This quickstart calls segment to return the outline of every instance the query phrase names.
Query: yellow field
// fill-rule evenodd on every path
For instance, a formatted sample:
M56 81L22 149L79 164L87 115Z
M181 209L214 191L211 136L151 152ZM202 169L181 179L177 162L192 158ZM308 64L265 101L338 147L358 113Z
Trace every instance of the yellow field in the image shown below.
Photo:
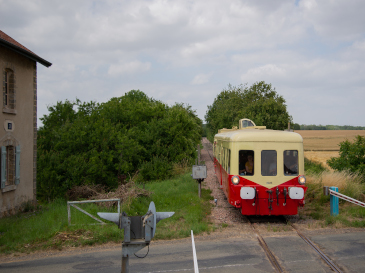
M365 130L297 130L296 133L300 134L303 138L304 150L307 151L339 151L339 146L340 142L344 141L347 139L352 142L358 134L365 137Z
M339 144L347 139L352 142L358 134L365 137L365 130L298 130L294 132L299 134L303 137L304 153L305 157L311 160L316 161L321 163L328 168L326 161L332 157L336 157L339 156Z

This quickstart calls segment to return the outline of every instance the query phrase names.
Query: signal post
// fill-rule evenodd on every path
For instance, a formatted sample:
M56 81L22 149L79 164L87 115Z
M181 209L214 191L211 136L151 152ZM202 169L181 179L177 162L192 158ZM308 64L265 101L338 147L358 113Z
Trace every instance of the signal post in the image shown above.
M107 220L115 223L120 229L124 229L124 240L122 244L122 266L121 273L129 273L129 257L150 244L150 242L154 236L156 229L156 225L159 221L173 216L174 212L156 212L156 210L154 202L151 202L148 209L147 213L143 216L127 216L126 212L118 213L103 213L101 212L97 213L100 217Z

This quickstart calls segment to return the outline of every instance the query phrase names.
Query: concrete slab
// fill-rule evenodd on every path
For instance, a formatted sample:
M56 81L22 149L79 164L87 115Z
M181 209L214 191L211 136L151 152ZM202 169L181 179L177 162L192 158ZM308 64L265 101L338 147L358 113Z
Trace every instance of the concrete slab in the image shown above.
M252 234L232 237L208 237L204 239L200 237L195 237L196 250L200 272L224 273L253 272L276 272L267 258L256 237ZM0 263L0 272L4 273L15 272L50 272L54 273L81 272L120 272L121 266L121 247L116 249L109 249L77 254L70 253L66 255L31 260L6 263ZM191 239L152 242L148 256L142 260L132 256L130 260L130 270L135 273L184 272L194 272ZM286 272L332 272L329 268L320 258L317 253L298 236L294 233L281 233L277 235L267 235L263 236L267 244ZM316 232L308 232L307 236L320 247L322 251L335 261L344 272L365 272L365 232L356 232L340 234L324 234ZM147 253L147 247L138 253L141 257Z
M316 235L308 236L311 240L319 246L321 250L329 256L343 271L348 272L365 272L365 232L354 232L352 233L336 234L320 235Z
M290 236L266 237L263 237L268 246L273 253L277 258L283 268L288 272L309 273L307 272L317 273L321 273L332 272L328 266L324 264L316 252L302 239L297 235Z
M224 240L204 241L195 240L196 250L198 262L199 270L201 272L224 273L247 272L276 272L268 260L264 252L256 240L247 238L236 237L234 238L228 238ZM131 258L131 270L133 268L133 272L138 272L151 273L163 271L164 272L193 272L193 261L191 241L183 242L176 241L175 243L171 244L151 246L149 259L139 259Z
M264 252L255 239L243 237L235 237L222 240L195 240L199 268L199 272L226 273L251 272L255 273L270 272L275 272ZM7 263L0 264L0 271L3 273L16 272L50 272L54 273L79 272L120 272L121 266L121 250L94 252L89 253L33 260L28 261ZM193 256L191 240L183 240L169 241L155 244L151 244L149 253L147 257L143 259L136 258L135 256L130 257L130 272L139 273L178 272L184 273L189 272L194 272ZM147 247L136 254L143 256L147 253Z

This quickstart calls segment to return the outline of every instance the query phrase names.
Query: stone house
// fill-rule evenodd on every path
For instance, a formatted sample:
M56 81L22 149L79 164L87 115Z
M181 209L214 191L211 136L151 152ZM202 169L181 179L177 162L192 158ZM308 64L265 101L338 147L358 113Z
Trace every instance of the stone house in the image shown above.
M0 147L1 151L0 162L0 175L1 179L0 202L0 217L16 212L23 203L30 202L36 202L36 174L37 152L37 62L47 67L51 66L51 63L43 59L0 30L0 71L2 84L1 85L2 96L0 96L1 109L0 114Z

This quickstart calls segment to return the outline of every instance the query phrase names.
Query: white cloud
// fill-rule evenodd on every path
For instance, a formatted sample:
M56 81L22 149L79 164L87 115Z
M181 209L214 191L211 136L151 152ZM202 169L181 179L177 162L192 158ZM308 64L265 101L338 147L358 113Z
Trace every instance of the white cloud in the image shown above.
M365 82L365 18L362 13L365 8L365 2L361 0L338 1L326 0L277 1L231 0L224 1L216 0L112 0L100 1L68 0L60 1L38 0L0 0L0 29L54 65L47 69L39 65L38 82L39 92L38 101L39 117L46 113L45 105L54 103L58 100L79 98L86 101L106 101L114 96L120 96L132 89L140 89L148 95L166 102L186 102L196 107L201 118L218 93L230 83L235 85L263 80L272 84L287 101L288 107L296 122L309 123L324 123L334 117L333 124L350 120L355 125L365 125L361 118L365 113L360 106L360 100ZM305 102L305 110L298 106L298 101Z
M274 64L267 64L262 66L254 68L249 69L245 74L241 76L241 80L244 81L257 81L261 79L270 78L274 77L279 78L286 76L286 72L285 69L278 66Z
M139 61L131 61L133 62L114 64L110 65L109 69L108 70L108 74L111 76L119 76L125 74L131 74L145 72L151 69L151 63L147 62L144 63Z
M328 42L346 42L363 37L364 33L365 17L362 15L365 8L365 2L361 0L335 1L329 0L301 0L298 5L302 8L302 12L303 19L307 21L310 24L320 37Z
M195 76L191 83L194 85L198 85L203 84L209 82L210 76L211 78L211 73L209 74L199 74Z

